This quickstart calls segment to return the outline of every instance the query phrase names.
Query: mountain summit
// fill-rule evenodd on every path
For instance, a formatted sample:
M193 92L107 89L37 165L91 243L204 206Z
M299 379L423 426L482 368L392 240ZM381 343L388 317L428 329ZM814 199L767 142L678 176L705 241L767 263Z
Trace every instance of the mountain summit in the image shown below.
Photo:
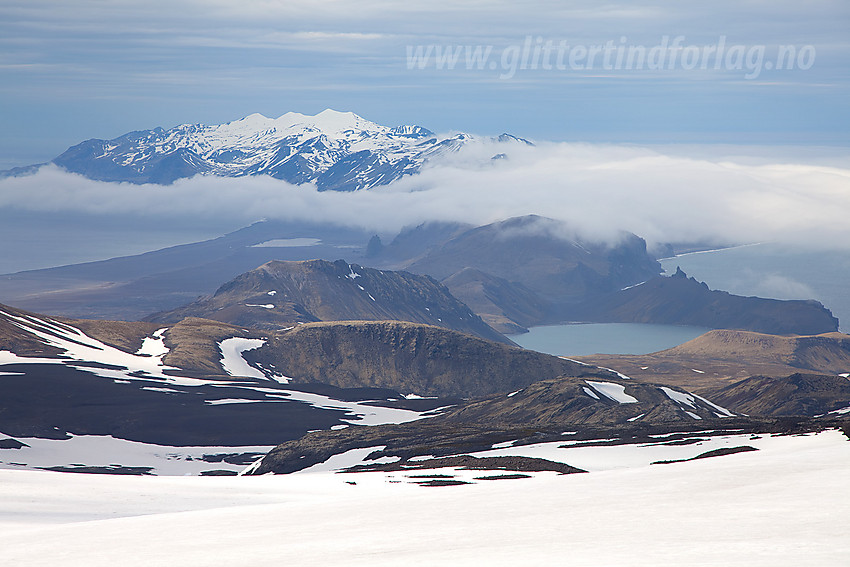
M418 171L424 163L458 151L466 144L487 141L501 145L530 143L507 134L491 139L461 133L442 138L420 126L408 125L391 128L371 122L353 113L327 109L313 116L290 112L274 119L255 113L239 120L219 125L185 124L168 129L158 128L131 132L111 140L91 139L71 147L51 162L65 170L103 181L170 184L178 179L203 174L230 177L266 175L295 184L314 182L320 190L350 191L383 185ZM6 176L33 172L37 165L9 171Z

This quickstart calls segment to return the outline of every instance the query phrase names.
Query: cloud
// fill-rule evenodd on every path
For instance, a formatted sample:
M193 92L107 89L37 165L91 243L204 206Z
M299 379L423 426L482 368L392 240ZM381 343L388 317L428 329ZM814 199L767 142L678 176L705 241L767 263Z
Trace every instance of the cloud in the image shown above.
M756 293L760 296L783 299L805 299L815 297L818 295L809 285L788 277L776 274L768 274L760 278L760 280L755 286Z
M384 187L351 193L320 192L312 185L296 186L267 177L220 178L200 176L167 186L97 182L47 166L34 175L0 180L0 211L70 212L167 220L189 217L230 226L249 223L261 218L300 219L362 227L388 234L410 225L432 220L462 221L481 224L519 215L536 214L566 221L588 239L615 239L621 230L633 232L653 243L707 241L721 244L771 241L804 244L825 249L850 246L850 169L782 160L709 158L704 151L693 157L634 146L561 143L529 148L514 144L503 161L489 158L501 149L488 144L474 145L445 162Z

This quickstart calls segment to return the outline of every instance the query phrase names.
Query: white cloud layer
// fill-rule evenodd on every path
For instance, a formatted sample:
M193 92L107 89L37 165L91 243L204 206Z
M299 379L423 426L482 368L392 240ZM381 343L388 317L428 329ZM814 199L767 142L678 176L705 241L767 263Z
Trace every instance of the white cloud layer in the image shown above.
M49 166L32 176L0 180L0 213L16 210L143 216L150 219L203 218L212 222L249 223L259 219L301 219L357 226L388 233L409 225L431 220L465 221L480 224L523 214L538 214L567 221L587 237L612 238L620 229L634 232L652 243L694 241L729 243L773 241L803 244L825 248L850 246L850 168L764 159L755 160L706 157L705 151L694 157L644 147L579 144L550 144L531 148L513 147L507 160L490 161L495 149L485 145L461 153L451 163L435 166L386 187L352 193L319 192L311 185L294 186L268 177L230 178L203 177L181 180L170 186L96 182Z

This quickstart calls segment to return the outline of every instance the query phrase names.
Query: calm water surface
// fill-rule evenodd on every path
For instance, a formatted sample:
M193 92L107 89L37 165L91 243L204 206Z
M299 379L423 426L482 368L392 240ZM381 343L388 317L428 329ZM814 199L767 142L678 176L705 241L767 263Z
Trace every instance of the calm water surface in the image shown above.
M645 354L671 348L697 337L710 329L700 327L625 323L580 323L535 327L530 329L529 333L511 336L512 340L524 348L555 355L567 356L572 355L577 356L595 354Z
M779 299L814 299L820 301L838 318L841 332L850 332L850 250L815 251L791 248L776 244L758 244L721 250L688 254L660 261L668 274L675 273L677 265L689 275L708 284L710 288L724 290L734 294Z

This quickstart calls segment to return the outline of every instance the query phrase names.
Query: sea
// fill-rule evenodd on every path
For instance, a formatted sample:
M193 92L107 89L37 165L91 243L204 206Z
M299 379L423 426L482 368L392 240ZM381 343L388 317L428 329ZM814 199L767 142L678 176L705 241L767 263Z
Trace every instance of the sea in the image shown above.
M779 299L814 299L819 301L839 319L839 331L850 332L850 249L826 251L807 250L774 243L759 243L734 247L681 254L660 261L668 276L680 268L689 276L704 282L712 289L724 290L734 294ZM645 354L671 348L688 341L709 330L700 327L612 323L574 323L570 324L534 327L527 334L510 336L516 343L526 348L560 356L600 354Z
M216 237L225 230L240 228L235 220L233 226L207 225L203 222L173 221L158 223L155 229L141 219L120 218L108 219L95 215L47 213L20 213L0 218L0 274L103 259L122 255L135 254L168 246ZM850 246L833 250L811 250L773 243L760 243L677 255L660 261L666 272L671 275L679 267L689 275L713 288L740 295L784 299L815 299L824 304L839 319L841 332L850 332ZM660 325L613 324L569 324L534 328L529 333L510 337L523 347L559 355L606 354L644 354L676 346L701 334L701 328Z
M796 248L774 243L761 243L722 249L684 254L661 260L661 264L668 274L673 274L679 266L687 275L709 284L710 289L720 289L734 294L779 299L814 299L819 301L839 319L839 330L850 333L850 248L827 251Z
M528 333L508 337L524 348L558 356L578 356L596 354L645 354L671 348L701 335L710 330L703 327L625 323L575 323L571 324L539 326L531 328Z

